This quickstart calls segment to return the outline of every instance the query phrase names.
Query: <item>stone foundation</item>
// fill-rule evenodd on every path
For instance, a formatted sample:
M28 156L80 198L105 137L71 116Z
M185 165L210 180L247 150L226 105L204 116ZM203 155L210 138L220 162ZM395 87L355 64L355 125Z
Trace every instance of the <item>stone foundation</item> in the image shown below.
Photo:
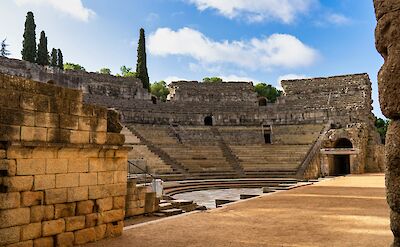
M124 137L117 133L107 132L107 109L82 104L82 93L76 90L62 88L15 77L0 74L0 91L2 95L0 103L0 246L60 246L78 245L120 235L123 227L127 174L127 155L129 148L123 147Z

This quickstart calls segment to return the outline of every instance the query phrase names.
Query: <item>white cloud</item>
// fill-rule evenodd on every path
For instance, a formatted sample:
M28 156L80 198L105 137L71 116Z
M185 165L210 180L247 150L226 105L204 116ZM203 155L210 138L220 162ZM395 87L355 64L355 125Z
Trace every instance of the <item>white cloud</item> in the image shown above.
M316 0L186 0L190 3L195 5L201 11L208 9L213 9L217 10L219 14L231 19L236 18L243 18L243 17L252 22L260 22L265 20L274 19L279 20L285 23L292 23L298 14L305 13L318 1Z
M306 79L309 78L309 77L305 75L295 74L285 74L287 75L283 75L279 77L277 81L278 86L278 90L279 88L281 91L282 87L281 82L284 80L302 79Z
M339 25L343 25L348 24L352 21L349 18L343 15L339 14L328 14L326 18L329 23Z
M249 77L246 77L234 75L230 75L226 76L216 76L222 79L223 81L230 82L230 81L235 82L255 82L256 80Z
M208 64L230 64L251 69L269 69L273 67L282 67L293 68L311 65L315 61L318 56L317 51L304 44L294 36L286 34L274 34L268 37L261 39L254 38L247 41L214 41L207 37L199 31L186 27L176 31L166 28L160 28L150 35L148 41L148 47L150 54L158 56L167 56L172 55L189 56L201 63Z
M181 81L187 81L189 80L181 77L174 76L170 76L164 79L164 81L168 84L172 83L170 82Z
M87 22L88 21L96 15L94 11L88 8L84 7L82 0L14 0L15 2L18 6L29 5L37 5L50 6L56 10L66 14L78 20Z

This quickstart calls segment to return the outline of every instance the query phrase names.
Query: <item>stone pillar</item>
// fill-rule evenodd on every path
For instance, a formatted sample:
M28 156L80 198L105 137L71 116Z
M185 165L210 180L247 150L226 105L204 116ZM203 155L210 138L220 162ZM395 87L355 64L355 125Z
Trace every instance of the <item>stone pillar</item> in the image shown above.
M400 94L400 1L396 0L374 0L375 11L378 23L376 29L376 47L378 51L383 57L385 62L380 71L378 77L380 99L380 103L383 114L392 120L388 130L386 141L386 176L387 198L388 203L391 209L391 229L394 235L393 247L400 247L400 148L400 98L398 97Z

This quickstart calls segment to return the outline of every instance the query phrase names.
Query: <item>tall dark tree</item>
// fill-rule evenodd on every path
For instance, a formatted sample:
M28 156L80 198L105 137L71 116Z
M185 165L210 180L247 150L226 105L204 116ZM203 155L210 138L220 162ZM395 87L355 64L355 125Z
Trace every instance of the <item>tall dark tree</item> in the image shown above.
M136 77L140 79L141 79L144 88L148 89L150 92L150 85L148 73L147 68L146 54L145 37L145 32L143 28L141 28L140 31L140 36L138 45L137 56Z
M36 27L34 19L34 16L32 12L28 12L26 17L24 35L22 55L22 59L31 62L35 62L37 53L36 46L36 35L35 31Z
M38 46L36 63L43 66L48 65L49 65L49 55L47 45L47 38L44 31L42 31L40 35L40 40Z
M58 49L57 53L58 53L57 55L58 59L57 63L57 67L61 69L62 70L64 70L63 55L61 49Z
M6 39L4 39L1 43L0 52L0 56L2 57L6 57L10 55L10 53L7 49L8 44L6 43Z
M57 49L53 48L51 53L51 57L50 64L52 67L57 67L58 57L57 53Z

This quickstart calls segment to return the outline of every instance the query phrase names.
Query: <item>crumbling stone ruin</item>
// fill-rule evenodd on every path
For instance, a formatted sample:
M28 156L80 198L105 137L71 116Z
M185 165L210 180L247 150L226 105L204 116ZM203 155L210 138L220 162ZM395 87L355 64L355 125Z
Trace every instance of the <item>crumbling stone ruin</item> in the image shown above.
M391 120L388 130L386 145L386 176L387 198L388 203L391 209L391 229L394 235L394 241L392 246L396 247L400 246L400 157L400 119L400 103L399 99L400 91L400 82L399 78L400 68L400 35L399 31L400 25L400 2L396 0L374 0L376 16L378 22L375 35L376 39L376 47L378 51L383 57L385 62L380 71L378 76L380 103L383 114Z
M125 196L127 192L127 155L129 148L123 146L125 137L118 133L109 132L107 124L108 114L107 109L82 103L83 95L80 91L32 81L24 78L0 74L0 246L66 246L79 245L122 234L125 204Z

